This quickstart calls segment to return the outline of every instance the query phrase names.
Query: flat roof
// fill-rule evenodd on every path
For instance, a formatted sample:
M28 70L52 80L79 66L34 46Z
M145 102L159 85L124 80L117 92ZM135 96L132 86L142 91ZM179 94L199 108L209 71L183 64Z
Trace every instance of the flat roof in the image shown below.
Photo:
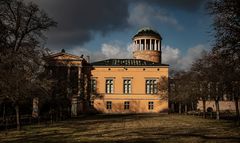
M140 66L138 67L145 66L152 66L152 67L156 66L160 67L158 66L170 66L167 64L165 64L153 62L145 60L139 59L106 59L108 60L104 60L91 63L90 65L95 66Z

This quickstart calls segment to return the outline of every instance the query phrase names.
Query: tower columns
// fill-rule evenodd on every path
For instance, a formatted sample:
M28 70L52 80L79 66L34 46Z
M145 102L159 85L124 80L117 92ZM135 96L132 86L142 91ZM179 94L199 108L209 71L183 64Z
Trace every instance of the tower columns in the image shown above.
M139 40L140 44L140 52L142 50L143 46L142 40L141 39Z
M160 51L160 40L158 40L158 51Z
M150 50L152 50L152 39L150 39Z
M147 50L146 38L145 40L144 38L144 50Z
M133 53L133 57L137 59L141 59L143 60L150 61L158 63L162 62L161 61L161 41L162 39L159 33L152 30L148 28L138 31L138 33L131 39L133 40L133 44L135 44Z
M139 39L134 41L134 50L139 50L141 51L146 50L157 51L161 51L161 40L155 39L151 39L152 38L148 39ZM149 44L148 42L149 39Z
M157 41L158 40L154 39L154 50L157 50Z

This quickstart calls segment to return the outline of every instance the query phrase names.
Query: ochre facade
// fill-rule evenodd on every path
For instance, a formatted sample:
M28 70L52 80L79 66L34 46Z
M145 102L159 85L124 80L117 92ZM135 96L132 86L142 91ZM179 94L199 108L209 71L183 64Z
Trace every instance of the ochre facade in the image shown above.
M94 101L94 107L97 111L105 113L144 113L155 112L153 113L166 112L168 109L168 101L165 97L167 96L160 93L152 94L146 94L146 79L155 79L158 81L163 76L168 77L168 67L160 66L158 67L95 67L92 71L92 76L96 81L97 93L100 93L100 98L96 98ZM113 93L109 94L105 93L106 83L106 79L113 79ZM128 94L124 94L124 84L123 82L125 78L131 80L131 92ZM112 109L106 109L107 105L106 106L107 101L112 101ZM129 109L124 109L124 102L129 101ZM149 102L153 102L153 109L149 109Z
M156 32L148 28L140 30L133 38L133 59L110 59L89 63L82 57L76 56L62 52L53 55L48 58L49 65L49 69L59 69L64 67L67 83L70 85L66 87L67 95L71 101L71 113L74 117L79 114L88 112L107 113L160 113L164 112L167 113L168 109L168 90L160 91L158 87L163 83L160 82L162 78L168 79L168 64L161 64L161 36Z

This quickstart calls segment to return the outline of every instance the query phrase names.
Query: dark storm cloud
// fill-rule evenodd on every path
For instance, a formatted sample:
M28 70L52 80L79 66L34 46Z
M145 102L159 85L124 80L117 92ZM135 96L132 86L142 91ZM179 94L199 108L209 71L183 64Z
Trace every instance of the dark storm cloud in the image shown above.
M151 3L149 4L154 4L158 6L164 6L176 8L182 10L189 11L193 11L191 12L198 10L202 5L202 4L206 2L206 0L147 0L149 1L143 0L135 0L135 2L140 2L138 1L144 2Z
M82 44L89 41L93 38L93 33L98 32L102 34L105 34L112 31L122 29L127 26L128 8L128 3L123 0L34 0L42 8L52 17L58 22L58 27L50 32L48 35L48 41L49 45L70 46Z
M47 46L54 49L61 48L70 48L76 45L81 45L93 39L96 32L101 34L105 34L109 33L113 31L121 30L129 27L128 20L130 10L128 5L140 2L144 2L148 3L153 6L162 7L162 6L171 7L184 10L191 11L198 9L204 0L25 0L36 2L43 9L52 17L58 22L58 27L50 31L47 36L48 36Z

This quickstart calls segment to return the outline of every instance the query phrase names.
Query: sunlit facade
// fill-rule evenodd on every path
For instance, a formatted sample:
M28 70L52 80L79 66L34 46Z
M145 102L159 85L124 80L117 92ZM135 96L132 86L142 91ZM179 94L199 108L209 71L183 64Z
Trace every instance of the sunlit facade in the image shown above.
M149 28L140 29L132 38L133 42L133 59L108 59L91 63L87 61L82 57L72 55L65 53L65 51L52 55L48 58L49 68L55 72L53 69L65 69L59 71L56 75L64 71L64 77L66 77L67 83L67 93L71 103L71 112L73 116L83 113L89 112L106 113L153 113L168 112L168 105L167 92L160 92L158 87L160 83L159 82L162 77L168 77L168 65L161 62L161 38L160 34Z
M133 36L133 59L109 59L92 63L91 64L92 68L91 73L91 79L95 85L93 85L95 92L91 94L93 105L94 110L103 113L154 113L167 112L168 108L168 101L166 97L167 92L161 93L158 89L159 81L161 77L168 77L168 65L161 63L161 38L160 34L148 28L144 28L139 30L136 35Z

